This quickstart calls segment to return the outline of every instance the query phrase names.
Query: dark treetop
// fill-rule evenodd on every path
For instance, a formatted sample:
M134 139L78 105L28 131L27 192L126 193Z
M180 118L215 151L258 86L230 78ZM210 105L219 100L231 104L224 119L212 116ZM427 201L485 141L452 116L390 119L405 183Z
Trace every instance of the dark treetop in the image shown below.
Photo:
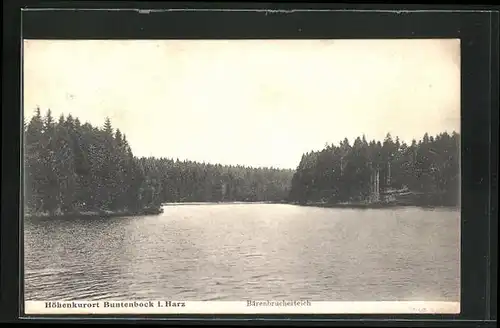
M411 144L400 142L398 138L394 140L389 133L383 142L367 141L364 136L357 138L351 145L346 138L337 146L328 144L322 151L314 151L304 154L293 178L290 196L290 200L298 203L319 202L334 203L362 201L368 199L373 189L373 172L379 170L379 186L381 193L388 189L397 190L407 190L407 193L421 195L415 199L415 205L430 205L457 206L459 202L460 180L460 152L459 148L460 136L454 132L452 134L442 133L434 137L426 133L420 141L413 140Z
M184 161L162 158L138 158L134 156L125 136L119 129L114 130L109 119L105 121L104 127L100 129L88 123L81 124L78 118L61 116L57 122L53 118L49 109L43 117L38 108L29 123L24 125L24 161L25 213L39 215L43 213L48 215L102 211L140 213L145 209L158 209L163 202L265 201L273 202L285 200L289 192L293 170L284 170L272 168L253 168L241 166L227 166Z
M354 202L368 199L373 191L373 171L379 171L380 191L392 188L409 190L427 196L418 200L420 205L438 205L457 206L459 197L459 135L443 133L434 137L425 134L420 142L414 141L409 146L388 135L383 142L367 141L359 136L351 146L346 138L339 146L328 145L322 150L304 154L296 171L272 168L257 168L211 164L154 157L138 158L134 156L125 136L119 129L114 130L110 120L106 118L104 128L97 128L88 123L82 124L70 115L54 120L49 109L43 117L38 108L29 123L24 125L24 187L25 215L52 215L90 212L99 213L108 212L129 214L158 213L163 202L292 202L301 204Z

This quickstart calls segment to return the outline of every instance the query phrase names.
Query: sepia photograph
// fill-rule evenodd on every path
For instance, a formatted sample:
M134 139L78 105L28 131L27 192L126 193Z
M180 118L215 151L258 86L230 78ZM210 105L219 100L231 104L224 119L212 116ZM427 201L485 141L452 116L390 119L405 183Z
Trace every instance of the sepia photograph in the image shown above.
M22 48L23 168L23 266L25 312L30 314L199 313L460 313L460 80L460 39L184 40L24 40Z

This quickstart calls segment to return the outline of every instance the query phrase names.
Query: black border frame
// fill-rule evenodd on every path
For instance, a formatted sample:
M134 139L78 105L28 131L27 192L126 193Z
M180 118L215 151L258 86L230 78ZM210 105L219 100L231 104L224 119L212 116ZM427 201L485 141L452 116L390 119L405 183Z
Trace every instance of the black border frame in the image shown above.
M316 325L332 325L423 326L489 324L496 322L497 253L498 249L497 233L498 111L498 12L483 7L481 11L473 11L470 5L463 11L449 11L458 7L435 7L430 11L422 11L430 7L416 6L409 7L353 5L349 11L328 11L343 9L342 5L227 3L196 3L50 2L41 1L25 7L40 9L21 11L21 1L8 1L4 11L4 57L3 66L6 77L3 84L2 139L2 194L1 249L2 269L1 274L2 320L17 321L22 314L22 230L22 221L17 220L20 215L20 193L21 97L21 35L27 38L66 39L154 39L247 38L258 39L281 38L285 39L332 38L461 38L462 78L461 108L462 162L462 192L461 315L261 315L257 317L252 315L178 315L141 317L149 322L158 318L163 323L208 324L207 319L216 324L249 324L253 323L276 324L286 320L287 324L312 322ZM63 322L78 318L84 322L108 319L110 316L65 316L36 316L23 321ZM138 316L115 316L112 322L123 323L137 322ZM150 13L133 10L119 11L116 8L154 8ZM113 10L62 10L65 8L113 8ZM58 10L47 10L42 8L61 8Z

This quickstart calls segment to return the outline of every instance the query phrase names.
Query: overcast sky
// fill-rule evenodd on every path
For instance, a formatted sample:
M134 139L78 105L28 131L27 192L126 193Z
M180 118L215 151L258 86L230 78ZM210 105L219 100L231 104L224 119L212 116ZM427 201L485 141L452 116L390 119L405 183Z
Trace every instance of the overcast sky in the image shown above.
M24 115L29 118L38 105L44 112L49 107L56 119L62 112L101 127L107 115L115 127L125 133L135 155L177 158L225 164L295 168L304 152L321 149L327 143L337 143L345 137L351 140L363 134L369 139L383 139L388 132L404 141L421 138L425 132L433 134L460 130L460 45L458 40L252 40L84 41L60 41L30 40L24 42Z

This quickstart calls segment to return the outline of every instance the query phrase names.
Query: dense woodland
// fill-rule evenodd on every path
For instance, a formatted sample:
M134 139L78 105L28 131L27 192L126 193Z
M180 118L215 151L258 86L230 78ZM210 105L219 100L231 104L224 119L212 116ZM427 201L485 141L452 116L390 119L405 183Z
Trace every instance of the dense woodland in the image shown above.
M251 168L240 166L225 166L161 158L138 158L134 156L125 136L119 129L114 129L110 120L106 118L103 128L95 127L88 123L83 124L71 115L61 116L55 121L49 109L43 116L38 108L31 120L24 123L24 194L27 214L36 213L62 214L79 212L106 211L135 213L160 207L162 202L281 201L288 196L293 171L268 168Z
M383 142L367 141L364 136L356 138L351 145L346 138L338 145L327 145L320 151L312 151L303 155L292 182L290 200L298 203L315 202L336 203L365 200L369 196L371 184L370 175L376 167L380 170L380 189L393 188L397 189L405 187L415 193L423 195L419 201L423 204L455 206L459 203L460 171L460 153L459 149L460 137L458 133L453 132L452 134L442 133L436 136L430 136L426 133L420 141L413 140L411 144L404 143L388 134Z
M254 202L279 202L284 200L288 197L291 181L294 171L269 168L254 168L242 166L229 166L217 164L210 164L187 161L175 161L171 159L159 158L139 158L138 162L144 173L149 189L147 197L159 199L163 202L223 202L227 201Z
M459 197L459 135L455 133L432 136L425 134L421 140L406 144L388 134L383 142L369 141L359 136L352 144L346 139L338 145L326 145L322 151L312 151L303 155L296 170L284 170L272 168L255 168L183 161L166 158L139 158L134 156L125 136L119 129L114 129L110 120L106 119L102 128L93 126L89 123L83 124L71 115L61 116L55 121L49 109L43 116L38 108L32 119L24 124L24 175L26 212L31 213L78 213L96 211L107 211L135 213L157 209L165 202L226 202L231 201L312 203L316 202L335 203L364 200L369 196L371 184L370 175L374 168L380 169L380 188L404 188L427 195L435 205L457 205ZM386 178L390 164L390 181Z

